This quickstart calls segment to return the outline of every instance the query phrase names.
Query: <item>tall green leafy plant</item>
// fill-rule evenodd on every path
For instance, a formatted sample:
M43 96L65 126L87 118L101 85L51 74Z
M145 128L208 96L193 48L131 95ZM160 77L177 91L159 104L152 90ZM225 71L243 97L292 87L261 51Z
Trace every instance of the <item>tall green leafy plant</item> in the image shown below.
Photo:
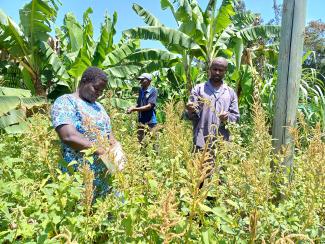
M11 57L17 60L23 68L24 80L26 87L31 90L33 94L42 95L46 95L46 90L41 78L41 75L46 65L44 61L44 56L39 47L40 47L41 43L46 42L49 37L49 33L51 32L51 25L56 19L58 8L58 0L52 0L48 1L40 0L32 0L19 11L20 17L20 24L18 25L0 9L0 50L4 50L9 53Z
M213 58L219 55L222 55L230 58L236 55L239 64L240 58L245 41L251 41L261 37L269 37L273 35L278 35L280 29L276 26L245 26L248 28L238 27L235 17L240 18L240 16L235 14L234 7L235 1L231 0L224 0L218 10L216 7L216 1L210 0L204 12L195 0L175 1L172 3L168 0L161 0L161 5L163 9L170 9L174 17L177 24L177 29L169 28L160 23L158 19L149 12L137 4L133 4L134 11L143 18L145 22L148 26L134 28L124 31L125 34L134 38L157 40L161 42L169 51L181 55L183 71L188 89L193 86L193 80L191 76L191 69L194 58L205 63L205 71Z
M150 50L146 52L139 50L139 40L122 38L117 44L113 43L113 37L116 32L115 26L117 21L117 13L113 13L113 19L106 13L100 32L99 40L96 42L93 37L93 26L90 17L92 10L90 7L84 14L82 24L80 24L72 13L65 14L64 25L56 31L61 43L61 53L59 57L70 77L69 85L71 90L75 90L79 80L84 70L89 66L97 66L105 70L109 76L110 81L113 83L129 79L137 75L142 69L153 70L157 67L164 66L167 61L172 61L176 59L176 55L168 54L164 51ZM47 56L55 56L53 49Z

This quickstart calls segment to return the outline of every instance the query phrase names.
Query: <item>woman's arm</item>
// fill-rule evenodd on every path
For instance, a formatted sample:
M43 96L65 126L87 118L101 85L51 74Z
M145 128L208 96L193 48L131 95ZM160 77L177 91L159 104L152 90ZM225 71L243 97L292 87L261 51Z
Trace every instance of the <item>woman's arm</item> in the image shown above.
M77 151L79 151L93 147L93 143L91 142L85 137L75 129L75 127L69 124L64 124L57 127L56 126L56 130L59 136L63 143L67 144L69 146L73 149ZM103 148L98 148L95 153L99 155L103 154L105 152Z

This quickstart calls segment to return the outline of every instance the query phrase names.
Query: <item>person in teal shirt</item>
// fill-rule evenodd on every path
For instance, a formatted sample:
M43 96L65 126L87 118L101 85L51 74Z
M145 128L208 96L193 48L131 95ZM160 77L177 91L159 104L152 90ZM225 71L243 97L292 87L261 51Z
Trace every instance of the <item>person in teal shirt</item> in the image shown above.
M107 140L111 148L121 144L114 139L112 131L110 118L102 105L97 100L102 94L107 85L108 80L106 74L100 69L96 67L89 67L83 74L76 92L58 97L55 101L51 109L51 114L52 124L58 134L61 141L62 151L63 157L67 164L73 161L77 162L73 166L74 171L78 170L79 166L83 164L84 160L84 156L81 151L95 146L97 149L93 156L95 162L89 165L94 174L94 197L104 196L109 192L111 188L109 184L108 170L104 163L100 162L99 157L107 153L108 148L103 148L103 145L98 145L98 139ZM60 167L63 172L68 172L68 168L62 165Z

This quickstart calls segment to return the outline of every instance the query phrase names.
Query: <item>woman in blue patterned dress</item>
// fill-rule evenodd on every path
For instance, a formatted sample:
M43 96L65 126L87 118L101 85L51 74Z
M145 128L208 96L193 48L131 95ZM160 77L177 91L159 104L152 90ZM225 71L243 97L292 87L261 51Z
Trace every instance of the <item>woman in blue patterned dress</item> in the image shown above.
M94 155L94 163L90 164L90 168L94 171L95 177L94 183L95 189L95 197L106 194L109 190L107 168L98 158L106 152L107 148L101 147L98 142L107 140L108 144L112 146L118 143L114 138L111 129L110 119L103 106L96 101L106 87L107 83L107 76L101 69L94 67L89 67L83 74L76 92L58 97L53 104L51 111L52 124L58 134L62 144L62 151L64 160L68 163L75 161L78 163L73 165L75 171L84 161L81 151L95 146L97 149ZM67 167L61 167L63 172L67 172Z

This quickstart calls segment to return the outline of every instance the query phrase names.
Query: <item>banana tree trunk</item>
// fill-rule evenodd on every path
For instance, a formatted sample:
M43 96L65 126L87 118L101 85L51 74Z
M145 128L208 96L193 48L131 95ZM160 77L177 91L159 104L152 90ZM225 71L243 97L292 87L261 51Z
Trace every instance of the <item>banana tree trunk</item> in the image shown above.
M33 82L35 90L36 95L41 96L46 96L46 88L42 86L41 75L30 66L28 61L25 58L20 60L20 64L27 70Z
M43 86L41 81L40 76L39 77L38 75L34 81L35 91L37 96L46 96L46 90L44 86Z

